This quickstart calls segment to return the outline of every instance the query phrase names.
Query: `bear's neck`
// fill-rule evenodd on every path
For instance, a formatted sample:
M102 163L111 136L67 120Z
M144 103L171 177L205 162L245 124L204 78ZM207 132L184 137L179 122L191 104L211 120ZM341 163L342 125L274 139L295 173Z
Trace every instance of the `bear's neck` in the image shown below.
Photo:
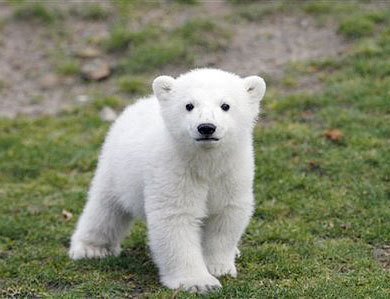
M247 138L242 140L234 146L221 144L220 146L215 147L205 148L198 146L186 146L182 144L177 147L174 154L181 160L183 166L194 175L207 179L211 177L217 177L222 175L227 172L234 170L233 162L239 161L252 151L252 139Z

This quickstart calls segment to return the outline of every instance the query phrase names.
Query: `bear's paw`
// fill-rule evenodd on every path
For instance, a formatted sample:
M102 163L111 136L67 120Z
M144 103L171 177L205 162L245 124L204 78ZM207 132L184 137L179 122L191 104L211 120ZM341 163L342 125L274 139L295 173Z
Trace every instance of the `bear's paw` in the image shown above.
M208 264L207 267L211 275L218 277L225 275L229 275L235 278L236 276L237 278L237 271L235 266L232 262L232 264L224 263L210 263L212 264Z
M84 259L87 258L103 258L109 256L118 256L120 252L120 248L109 248L102 246L96 246L79 242L78 244L72 245L69 251L69 257L74 260Z
M172 289L179 289L187 291L193 293L205 293L216 290L221 288L221 283L216 278L211 275L206 275L198 277L182 277L178 279L176 278L171 279L169 278L163 278L163 284Z

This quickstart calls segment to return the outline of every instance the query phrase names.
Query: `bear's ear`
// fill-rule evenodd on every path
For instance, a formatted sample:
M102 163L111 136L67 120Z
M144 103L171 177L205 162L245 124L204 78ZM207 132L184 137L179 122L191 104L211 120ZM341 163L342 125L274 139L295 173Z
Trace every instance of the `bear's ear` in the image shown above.
M168 100L169 96L172 91L174 83L175 83L175 79L169 76L159 76L154 80L152 85L154 93L158 100L163 101Z
M258 76L250 76L243 79L244 81L244 86L251 99L260 102L264 95L266 90L266 85L264 79Z

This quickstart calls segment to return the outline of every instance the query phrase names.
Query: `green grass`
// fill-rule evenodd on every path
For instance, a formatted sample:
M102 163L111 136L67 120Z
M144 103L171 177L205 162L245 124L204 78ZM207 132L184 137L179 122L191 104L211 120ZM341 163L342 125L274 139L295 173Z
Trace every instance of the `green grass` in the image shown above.
M245 5L241 6L236 10L234 12L233 16L237 16L240 18L250 22L261 21L267 17L271 16L278 12L284 12L290 9L287 2L277 1L272 1L264 3L257 3L253 1L253 5Z
M186 45L179 40L172 40L168 42L154 43L144 45L135 49L134 50L122 67L125 72L136 73L144 73L155 70L166 65L179 63L184 64L191 64L191 60L186 49Z
M309 1L303 8L304 11L308 13L315 14L326 14L332 12L332 9L333 11L335 4L330 1Z
M202 55L208 51L221 51L227 47L230 36L230 33L224 28L214 22L202 19L191 19L180 26L171 30L166 30L156 25L147 26L139 31L129 31L123 24L114 26L109 37L104 43L106 50L110 53L125 53L127 58L118 66L118 70L125 73L137 74L142 73L147 74L167 65L182 65L193 66L195 61L196 55Z
M59 13L47 8L43 3L37 2L31 2L33 3L21 4L14 12L14 19L26 22L30 21L34 21L45 24L50 24L56 21L56 19L60 16Z
M338 32L347 37L348 38L359 38L363 36L367 36L373 34L375 30L375 25L373 20L372 19L363 17L359 15L355 15L357 16L351 16L345 17L345 18L340 24Z
M349 16L356 23L371 20L375 30L351 40L348 52L336 58L325 58L296 66L298 76L318 75L322 80L322 90L315 93L286 94L270 86L263 105L263 116L255 131L256 176L254 185L256 200L254 215L240 245L242 255L237 261L238 279L222 278L223 289L215 293L198 297L217 298L387 298L390 291L390 271L373 256L375 250L390 244L390 106L389 102L390 78L388 58L390 54L390 31L383 25L390 23L388 13L376 12ZM123 245L124 250L119 257L75 262L68 259L67 252L70 236L84 205L89 184L96 166L98 154L109 125L100 119L99 112L104 105L120 110L129 102L118 97L98 97L82 107L74 108L55 117L43 116L32 118L0 119L0 297L107 297L194 298L198 296L167 290L161 287L147 247L145 225L137 223ZM175 57L187 54L185 46L197 40L180 29L173 34L180 42L157 43L150 47L148 41L142 42L126 55L136 61L127 63L132 71L147 71L140 66L151 59L154 68L162 66L161 61L176 63ZM142 77L131 76L118 79L119 88L126 92L139 93L145 87ZM328 140L323 134L330 129L339 129L343 135L339 141ZM294 85L295 79L290 75L284 78L284 85ZM61 214L64 209L74 216L67 221ZM346 22L345 16L340 19L340 26ZM176 52L179 45L185 49Z
M178 38L182 38L189 48L193 51L193 47L198 47L198 52L199 50L208 51L216 51L225 49L229 40L231 36L230 32L221 26L209 20L203 19L194 19L189 21L172 33L171 34L178 37Z
M377 25L389 25L390 16L390 8L385 8L382 10L376 10L370 11L363 13L353 13L350 15L344 16L342 20L339 25L338 32L343 35L347 38L352 39L356 39L367 36L370 36L380 31L381 28Z
M109 39L105 41L105 48L106 48L108 52L114 52L126 50L133 39L133 35L128 31L121 26L117 26L111 31Z
M74 59L66 59L63 61L58 60L56 63L56 72L61 75L66 76L74 76L80 74L80 62Z
M185 4L189 4L194 5L192 4L196 4L199 2L196 0L172 0L178 3Z
M120 24L122 25L117 25L112 28L109 38L102 44L109 53L122 52L126 51L130 46L136 47L141 45L149 41L153 41L159 37L161 33L161 29L156 26L148 26L139 31L131 31L127 30L124 24Z
M144 95L152 92L147 80L143 77L135 76L123 76L125 77L121 77L118 81L118 86L121 91L127 94L134 95Z
M74 8L70 10L70 13L74 16L78 17L82 19L94 21L101 21L105 20L110 16L110 12L99 4L86 4L84 5L83 5L79 8Z
M115 109L119 109L119 108L123 107L124 102L121 98L113 96L101 96L99 97L95 97L92 102L92 106L98 110L100 111L103 108L107 106Z

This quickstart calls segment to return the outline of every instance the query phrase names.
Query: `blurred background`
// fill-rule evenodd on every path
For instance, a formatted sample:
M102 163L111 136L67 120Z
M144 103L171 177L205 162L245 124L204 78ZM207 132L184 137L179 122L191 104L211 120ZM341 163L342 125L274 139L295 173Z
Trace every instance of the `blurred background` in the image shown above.
M119 258L74 262L67 258L70 235L85 203L87 190L96 167L99 150L111 123L124 108L140 97L151 94L151 82L158 75L177 75L197 67L216 67L244 76L259 75L265 78L267 85L260 120L254 131L254 138L257 170L254 187L256 202L254 215L240 246L241 256L237 261L238 279L222 278L223 289L210 298L277 298L281 297L338 298L387 298L390 290L390 2L369 0L332 1L298 0L246 0L206 1L198 0L146 1L140 0L62 1L0 0L0 297L70 297L188 298L190 294L165 290L158 282L157 272L148 251L145 225L138 222L123 245L123 251Z
M348 28L340 27L337 17L329 19L328 14L348 13L352 3L347 4L329 1L243 1L200 1L192 0L160 1L108 1L2 1L0 10L1 50L0 89L1 95L0 116L14 117L20 114L34 115L45 114L56 114L65 107L86 102L97 97L111 97L113 101L151 93L150 82L158 74L176 75L196 67L216 67L243 75L256 74L265 77L272 87L277 82L282 87L278 89L314 90L321 84L316 75L298 77L287 73L296 64L320 58L336 57L344 52L351 44L344 38L351 34ZM369 11L387 3L369 4L363 2L361 6ZM368 24L374 26L374 20Z

